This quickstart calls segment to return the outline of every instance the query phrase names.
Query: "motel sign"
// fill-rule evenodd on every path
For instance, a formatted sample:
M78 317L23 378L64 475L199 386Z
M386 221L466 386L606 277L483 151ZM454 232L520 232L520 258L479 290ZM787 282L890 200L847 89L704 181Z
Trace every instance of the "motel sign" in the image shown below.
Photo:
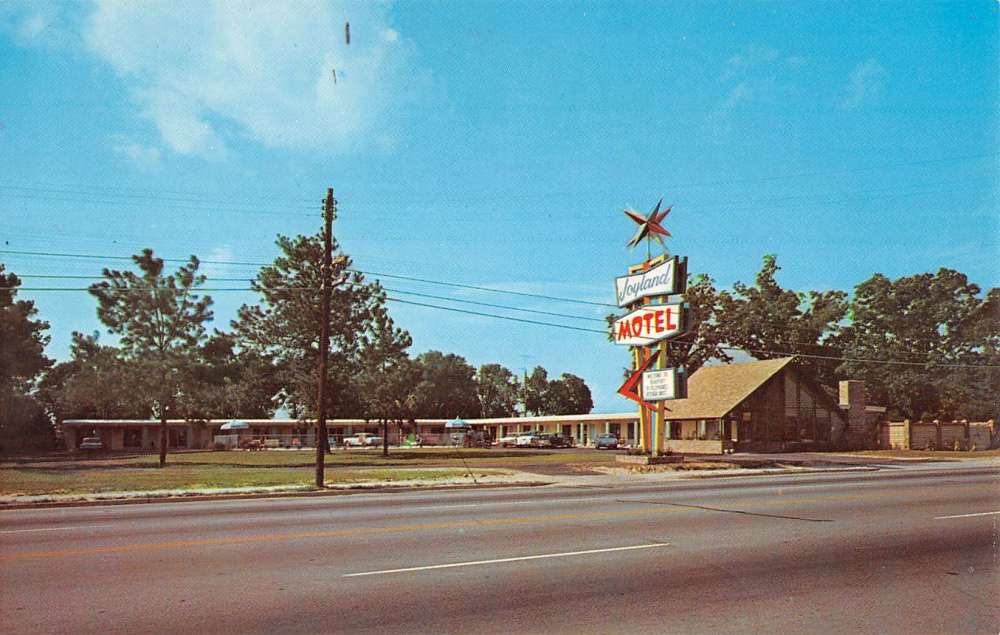
M648 345L674 336L683 332L683 305L679 304L647 305L628 314L616 320L613 326L613 336L616 344L632 346L639 346Z
M647 243L647 260L629 268L627 275L615 278L616 304L629 312L614 320L611 326L611 339L617 344L630 347L633 372L617 392L639 405L640 443L642 449L655 456L660 450L666 424L665 414L669 411L664 402L686 397L686 375L683 368L668 367L668 340L684 332L687 308L683 300L687 279L687 259L665 254L654 257L648 248L654 239L665 248L662 237L671 235L661 224L672 208L661 210L662 198L646 216L627 208L624 213L640 226L628 245L633 248L645 239Z

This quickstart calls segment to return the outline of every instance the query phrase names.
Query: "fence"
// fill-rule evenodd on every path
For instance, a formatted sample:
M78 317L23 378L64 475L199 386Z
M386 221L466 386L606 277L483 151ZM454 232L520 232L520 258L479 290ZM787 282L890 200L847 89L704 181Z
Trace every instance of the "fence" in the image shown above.
M993 420L983 422L951 421L913 422L905 420L901 422L885 422L880 426L879 448L886 449L943 450L984 450L995 446L998 440L996 436L996 427Z

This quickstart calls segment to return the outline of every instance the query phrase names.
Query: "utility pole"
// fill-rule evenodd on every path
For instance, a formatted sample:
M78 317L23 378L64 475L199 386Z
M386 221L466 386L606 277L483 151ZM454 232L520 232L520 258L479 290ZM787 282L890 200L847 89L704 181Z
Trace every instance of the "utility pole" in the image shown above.
M336 202L333 196L333 189L328 187L324 205L324 257L321 272L321 287L322 293L320 331L320 351L318 379L317 428L316 459L316 486L322 489L325 485L325 457L328 439L326 412L327 382L327 369L329 342L329 319L331 295L332 243L332 223L336 213Z

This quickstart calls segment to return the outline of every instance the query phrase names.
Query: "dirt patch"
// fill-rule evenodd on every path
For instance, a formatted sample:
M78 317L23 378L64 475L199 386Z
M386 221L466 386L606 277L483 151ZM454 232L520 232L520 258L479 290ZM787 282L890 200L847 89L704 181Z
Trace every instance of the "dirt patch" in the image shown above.
M661 464L657 465L623 464L611 467L598 466L590 469L606 474L620 474L658 473L706 470L720 470L739 469L746 466L734 463L719 461L687 461L680 463Z

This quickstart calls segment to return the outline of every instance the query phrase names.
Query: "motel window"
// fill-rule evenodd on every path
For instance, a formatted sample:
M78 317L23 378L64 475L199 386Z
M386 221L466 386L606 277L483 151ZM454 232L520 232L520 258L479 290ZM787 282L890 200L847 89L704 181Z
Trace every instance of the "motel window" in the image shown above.
M717 420L705 420L703 419L698 421L697 432L697 438L701 440L719 440L719 426Z
M123 436L123 447L137 448L141 446L141 430L137 429L125 429Z
M682 433L682 421L670 421L669 423L670 439L681 439Z

